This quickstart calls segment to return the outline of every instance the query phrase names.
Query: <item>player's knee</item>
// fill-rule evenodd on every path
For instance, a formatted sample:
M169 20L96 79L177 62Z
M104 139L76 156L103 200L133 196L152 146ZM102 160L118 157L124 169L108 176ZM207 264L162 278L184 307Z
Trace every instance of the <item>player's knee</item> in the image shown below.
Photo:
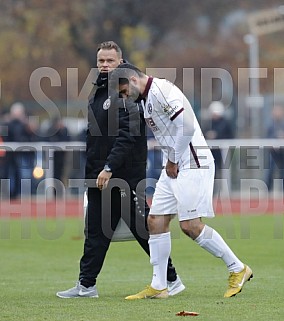
M194 238L194 234L190 226L181 225L181 228L182 232L188 236L193 239Z
M148 226L150 235L151 234L158 234L168 232L169 224L169 219L167 216L161 215L149 215L147 221Z
M147 219L147 224L150 234L156 230L156 224L155 217L150 215L149 215Z
M184 221L180 222L180 226L182 231L193 240L197 238L201 232L204 226L200 219L196 219L192 220Z

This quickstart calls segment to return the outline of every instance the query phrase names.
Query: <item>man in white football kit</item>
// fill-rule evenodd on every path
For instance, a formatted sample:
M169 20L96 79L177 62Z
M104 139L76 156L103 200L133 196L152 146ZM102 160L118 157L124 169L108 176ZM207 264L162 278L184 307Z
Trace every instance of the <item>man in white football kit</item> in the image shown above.
M223 260L227 267L230 274L229 279L229 286L223 297L233 297L242 290L244 283L253 277L252 270L240 261L218 233L212 228L202 222L201 217L214 217L212 202L214 177L215 169L213 156L205 140L190 103L181 91L172 83L164 79L153 78L146 75L134 66L127 64L121 64L112 77L112 86L115 87L119 81L119 92L124 98L136 100L138 98L143 99L144 116L148 125L152 130L163 151L163 162L164 168L157 183L148 220L150 235L149 243L150 249L150 261L153 266L153 275L151 285L137 294L126 297L127 300L150 298L168 298L166 274L167 263L171 250L171 238L169 229L170 221L177 213L182 231L208 252Z

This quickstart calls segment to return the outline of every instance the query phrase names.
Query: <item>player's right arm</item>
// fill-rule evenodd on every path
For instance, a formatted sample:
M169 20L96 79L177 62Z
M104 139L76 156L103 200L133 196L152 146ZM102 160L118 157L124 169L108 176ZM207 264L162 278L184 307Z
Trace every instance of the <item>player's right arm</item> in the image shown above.
M178 164L182 156L187 148L188 148L193 136L195 130L194 123L194 114L189 102L182 92L175 85L171 83L166 81L161 88L160 95L159 94L160 107L169 120L169 126L175 126L174 145L169 149L168 158L168 162L166 166L168 176L172 177L177 176L178 169ZM167 108L163 107L167 105Z

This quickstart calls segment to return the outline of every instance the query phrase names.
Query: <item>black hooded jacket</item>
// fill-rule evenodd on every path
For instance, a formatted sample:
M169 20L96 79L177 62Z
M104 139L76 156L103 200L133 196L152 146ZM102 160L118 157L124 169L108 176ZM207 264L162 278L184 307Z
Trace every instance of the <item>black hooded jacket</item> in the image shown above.
M147 150L147 138L145 132L145 121L143 115L143 110L140 104L127 102L127 107L121 98L114 98L110 96L108 88L108 74L104 73L99 75L89 100L88 109L88 124L86 146L87 157L85 175L88 184L88 179L96 179L98 175L103 169L106 164L112 169L112 178L119 178L125 180L129 185L131 189L135 189L138 183L142 180L146 178Z

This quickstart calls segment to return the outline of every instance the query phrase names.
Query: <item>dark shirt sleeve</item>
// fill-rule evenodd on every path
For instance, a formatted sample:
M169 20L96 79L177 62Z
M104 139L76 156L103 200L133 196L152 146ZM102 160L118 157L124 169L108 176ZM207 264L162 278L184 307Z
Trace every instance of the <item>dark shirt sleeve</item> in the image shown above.
M274 127L272 124L271 127L270 125L267 131L267 138L275 138Z
M234 136L231 124L229 120L224 118L224 125L223 123L224 127L223 130L220 136L222 136L217 138L224 139L229 139L234 138Z
M119 119L119 124L118 133L116 137L112 148L107 158L106 164L110 167L112 171L115 171L121 167L128 159L131 153L131 151L136 141L137 136L141 135L140 125L141 127L139 108L137 104L133 102L125 102L121 99L117 104Z

